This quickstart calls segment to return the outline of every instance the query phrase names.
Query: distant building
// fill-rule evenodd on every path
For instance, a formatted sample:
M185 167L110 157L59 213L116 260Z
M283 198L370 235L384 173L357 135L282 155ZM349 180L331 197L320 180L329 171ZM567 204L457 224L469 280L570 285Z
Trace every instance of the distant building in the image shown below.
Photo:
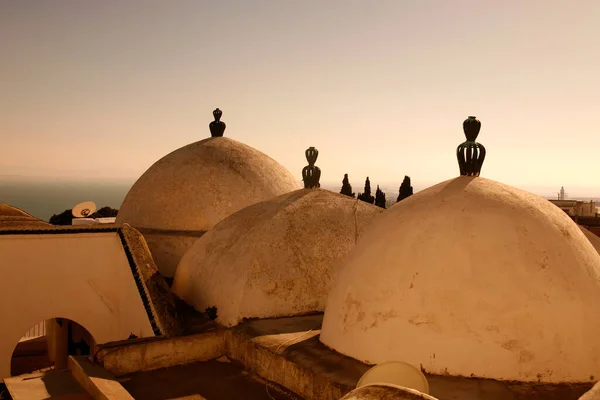
M569 200L549 200L554 204L565 212L572 217L596 217L598 214L596 203L594 200L587 202L588 201Z
M551 199L550 202L560 208L571 217L598 217L598 210L596 202L592 200L591 201L567 200L565 191L563 186L558 193L558 198L555 200Z

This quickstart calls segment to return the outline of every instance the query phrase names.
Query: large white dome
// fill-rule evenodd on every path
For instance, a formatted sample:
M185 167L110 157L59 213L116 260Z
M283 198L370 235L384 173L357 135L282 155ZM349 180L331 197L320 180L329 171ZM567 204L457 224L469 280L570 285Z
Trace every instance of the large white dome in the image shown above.
M265 318L297 315L324 310L326 299L337 270L364 230L383 209L347 196L320 189L301 189L248 207L228 217L199 239L182 258L177 269L172 291L202 312L208 307L217 307L218 322L227 326L235 325L245 318Z
M129 191L118 213L117 223L126 222L135 227L162 230L207 231L225 217L247 206L299 188L298 180L283 166L265 154L247 145L226 137L215 137L202 140L183 147L165 156L150 167L138 180Z
M162 274L166 277L173 277L178 262L187 249L205 232L227 216L249 205L298 189L300 184L287 169L264 153L237 141L224 137L213 137L190 144L174 151L153 164L138 180L129 191L118 213L115 223L127 223L135 227L143 234Z
M584 382L600 375L600 320L597 313L600 302L600 256L575 223L561 210L543 198L484 178L462 176L424 190L395 205L372 225L347 258L330 293L323 322L321 341L339 352L367 363L401 360L421 367L428 373L481 377L504 380L555 382Z

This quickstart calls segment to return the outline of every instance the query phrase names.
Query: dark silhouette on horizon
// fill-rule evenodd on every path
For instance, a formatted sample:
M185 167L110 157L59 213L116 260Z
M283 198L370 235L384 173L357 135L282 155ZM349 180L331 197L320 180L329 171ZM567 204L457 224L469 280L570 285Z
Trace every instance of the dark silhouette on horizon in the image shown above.
M397 202L399 202L413 194L413 188L411 185L411 180L409 176L405 176L404 179L399 188L399 195L397 199Z
M379 185L378 184L376 191L375 201L375 205L377 206L385 209L386 207L386 197L384 192L380 189Z
M344 177L342 183L343 184L340 193L341 194L354 198L356 193L352 192L352 187L350 183L349 184L348 174L344 174Z
M359 200L372 204L374 203L375 197L371 195L371 187L369 177L367 177L365 182L364 191L363 193L359 193L358 197L358 201Z

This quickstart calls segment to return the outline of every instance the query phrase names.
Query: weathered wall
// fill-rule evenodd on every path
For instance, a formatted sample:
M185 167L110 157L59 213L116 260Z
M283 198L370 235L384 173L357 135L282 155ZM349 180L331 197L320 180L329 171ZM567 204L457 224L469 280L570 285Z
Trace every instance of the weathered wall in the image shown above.
M56 317L67 318L78 323L88 330L97 343L126 339L132 333L139 337L155 336L118 234L118 233L104 233L0 235L0 270L2 274L0 281L0 319L2 323L2 334L0 338L0 378L10 377L10 362L13 350L19 340L30 327L41 321Z

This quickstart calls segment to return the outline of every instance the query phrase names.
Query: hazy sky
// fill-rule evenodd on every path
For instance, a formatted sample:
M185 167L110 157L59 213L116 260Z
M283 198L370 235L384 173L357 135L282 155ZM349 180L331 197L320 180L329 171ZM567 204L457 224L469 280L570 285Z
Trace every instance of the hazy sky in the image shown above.
M0 0L0 174L127 179L134 180L158 159L177 148L209 136L208 126L213 108L221 107L227 127L225 135L250 145L270 155L298 175L305 164L304 149L317 146L323 182L339 182L347 172L357 192L368 174L373 183L399 184L406 173L420 187L459 175L454 149L464 140L462 121L471 114L483 121L479 139L489 151L481 175L517 186L567 187L573 193L600 195L600 0L508 0L502 1L430 0L394 1L312 0L165 1L83 0Z

